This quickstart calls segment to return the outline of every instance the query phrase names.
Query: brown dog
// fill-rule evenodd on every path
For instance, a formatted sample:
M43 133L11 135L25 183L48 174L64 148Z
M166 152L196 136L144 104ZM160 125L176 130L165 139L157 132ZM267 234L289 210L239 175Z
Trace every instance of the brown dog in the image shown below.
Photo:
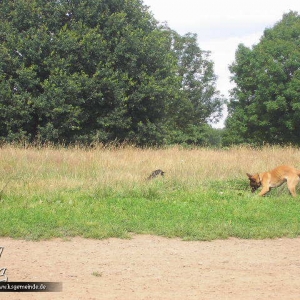
M270 191L271 188L277 187L281 185L285 182L287 182L287 186L292 196L295 197L296 195L296 187L299 181L300 174L300 170L295 169L295 168L290 166L282 165L268 172L258 173L253 175L246 173L250 181L250 186L253 193L262 185L262 190L258 195L263 196Z

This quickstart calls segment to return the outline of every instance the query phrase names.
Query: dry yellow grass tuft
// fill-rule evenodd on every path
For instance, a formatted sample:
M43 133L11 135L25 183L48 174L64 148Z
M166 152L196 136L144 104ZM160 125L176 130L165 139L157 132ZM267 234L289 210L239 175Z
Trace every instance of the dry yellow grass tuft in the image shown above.
M79 147L67 148L44 147L39 149L34 147L23 148L7 145L0 148L0 191L4 186L6 192L18 189L22 192L38 191L49 192L56 190L78 188L86 189L104 186L113 188L133 186L143 184L153 170L158 169L165 171L167 180L174 181L190 186L196 186L206 181L241 178L246 178L245 173L265 171L282 164L293 165L300 169L300 149L291 147L275 147L267 146L261 149L256 149L248 147L236 147L224 150L218 150L202 148L186 149L178 146L162 149L141 149L129 146L106 148L102 146L98 146L92 149L84 149Z

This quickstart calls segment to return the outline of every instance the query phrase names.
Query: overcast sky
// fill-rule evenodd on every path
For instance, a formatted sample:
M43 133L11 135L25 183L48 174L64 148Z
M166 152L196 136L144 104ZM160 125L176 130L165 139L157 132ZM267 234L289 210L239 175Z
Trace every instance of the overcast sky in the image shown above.
M223 95L228 96L228 91L234 86L230 82L230 74L228 67L234 60L235 56L235 52L240 42L249 47L259 42L265 28L273 27L275 23L281 20L283 14L291 10L300 12L300 0L251 0L246 1L236 0L210 0L206 1L196 0L143 0L144 4L149 6L156 20L163 22L167 22L170 27L182 35L189 32L198 34L198 44L201 49L211 51L211 58L215 64L214 70L216 75L218 76L217 87Z

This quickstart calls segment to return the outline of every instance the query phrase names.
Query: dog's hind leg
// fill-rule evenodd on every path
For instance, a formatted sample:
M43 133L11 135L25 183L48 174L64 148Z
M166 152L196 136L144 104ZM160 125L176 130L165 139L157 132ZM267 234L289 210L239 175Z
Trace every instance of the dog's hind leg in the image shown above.
M296 197L296 187L299 181L299 177L297 176L290 178L287 180L287 185L290 192L293 197Z

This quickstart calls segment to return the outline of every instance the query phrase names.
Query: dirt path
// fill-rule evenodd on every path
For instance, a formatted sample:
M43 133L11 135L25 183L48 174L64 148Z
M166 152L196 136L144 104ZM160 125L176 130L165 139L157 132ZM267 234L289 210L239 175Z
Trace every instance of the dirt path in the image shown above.
M130 240L113 239L105 240L94 240L75 238L65 241L59 239L37 242L0 238L0 246L5 247L0 260L0 269L6 267L9 281L57 281L63 283L63 291L52 293L0 293L0 299L14 300L19 299L82 299L86 300L99 299L118 299L122 300L147 299L183 299L252 299L266 299L270 300L283 299L300 299L300 238L294 239L281 239L260 241L231 239L223 241L203 242L185 242L178 239L169 239L147 235L137 236Z

